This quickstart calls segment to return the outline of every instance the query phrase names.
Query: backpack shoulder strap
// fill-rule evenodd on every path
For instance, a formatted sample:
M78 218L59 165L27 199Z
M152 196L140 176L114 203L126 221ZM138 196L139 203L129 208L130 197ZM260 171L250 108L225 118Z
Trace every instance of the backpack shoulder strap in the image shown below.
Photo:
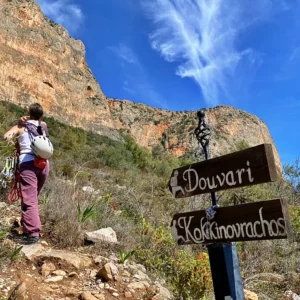
M27 130L30 140L33 140L35 136L37 136L38 133L39 135L38 130L38 126L37 126L34 124L26 122L25 125L25 129Z
M25 124L25 128L26 128L29 135L32 139L36 136L40 136L40 135L44 136L48 136L48 129L46 125L40 121L39 120L38 125L37 125L27 122Z
M41 121L39 120L38 122L37 131L39 135L44 135Z

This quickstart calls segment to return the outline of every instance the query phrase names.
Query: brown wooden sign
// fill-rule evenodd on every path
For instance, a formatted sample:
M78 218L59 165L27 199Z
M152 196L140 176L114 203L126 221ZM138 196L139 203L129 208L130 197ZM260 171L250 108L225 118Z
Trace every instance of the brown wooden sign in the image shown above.
M281 199L265 201L219 208L217 208L214 219L209 221L204 210L184 213L174 215L171 224L172 235L179 245L188 244L197 244L223 242L244 241L279 239L284 239L288 237L291 231L287 210L287 202Z
M276 169L273 152L271 144L263 144L258 146L241 151L219 157L186 166L173 170L169 183L169 189L175 198L182 198L205 193L221 190L275 181L279 178Z

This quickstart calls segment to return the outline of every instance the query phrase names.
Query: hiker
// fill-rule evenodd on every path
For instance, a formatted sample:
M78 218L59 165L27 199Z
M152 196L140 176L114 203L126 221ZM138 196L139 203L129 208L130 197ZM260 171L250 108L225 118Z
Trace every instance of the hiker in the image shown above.
M48 132L47 125L41 121L43 114L43 109L41 105L37 103L29 105L29 107L27 116L20 119L18 125L14 126L4 135L4 139L11 141L16 137L19 150L19 163L20 185L22 198L21 203L22 212L21 221L23 228L23 234L16 238L20 244L33 244L39 242L40 237L41 225L38 207L38 196L42 188L49 173L49 163L47 159L53 154L53 148L51 142L44 136L48 136Z

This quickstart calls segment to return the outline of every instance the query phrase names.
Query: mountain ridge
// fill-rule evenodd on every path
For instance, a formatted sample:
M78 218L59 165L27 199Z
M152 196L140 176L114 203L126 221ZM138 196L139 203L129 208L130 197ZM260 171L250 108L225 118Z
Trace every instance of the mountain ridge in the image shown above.
M176 112L127 101L106 97L86 62L84 44L79 40L72 38L64 28L45 17L37 3L32 0L4 0L0 8L0 16L3 21L0 25L0 92L1 98L22 106L27 106L33 102L40 102L44 107L46 114L70 125L93 131L117 140L122 139L118 130L123 130L133 136L140 145L150 149L157 145L163 144L165 150L177 156L188 155L195 155L198 150L198 143L193 133L198 121L195 111L188 111ZM266 124L258 118L246 112L224 105L206 109L207 115L207 121L212 130L211 153L212 157L221 155L233 150L236 144L245 140L251 147L261 143L271 143L274 147L275 160L279 170L281 170L280 158Z

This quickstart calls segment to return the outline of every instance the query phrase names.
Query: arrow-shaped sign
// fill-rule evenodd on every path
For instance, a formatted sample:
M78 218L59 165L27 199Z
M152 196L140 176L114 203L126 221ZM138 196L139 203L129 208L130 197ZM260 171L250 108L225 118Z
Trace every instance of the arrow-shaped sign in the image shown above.
M273 152L271 144L263 144L258 146L230 154L186 166L173 170L169 183L169 189L175 198L183 198L215 191L222 190L275 181L279 178L276 169Z
M264 201L226 207L218 208L213 220L208 220L204 210L178 214L174 215L171 224L171 231L174 238L180 245L185 244L197 244L221 242L246 241L257 240L282 239L287 238L291 231L287 211L287 202L281 199Z

